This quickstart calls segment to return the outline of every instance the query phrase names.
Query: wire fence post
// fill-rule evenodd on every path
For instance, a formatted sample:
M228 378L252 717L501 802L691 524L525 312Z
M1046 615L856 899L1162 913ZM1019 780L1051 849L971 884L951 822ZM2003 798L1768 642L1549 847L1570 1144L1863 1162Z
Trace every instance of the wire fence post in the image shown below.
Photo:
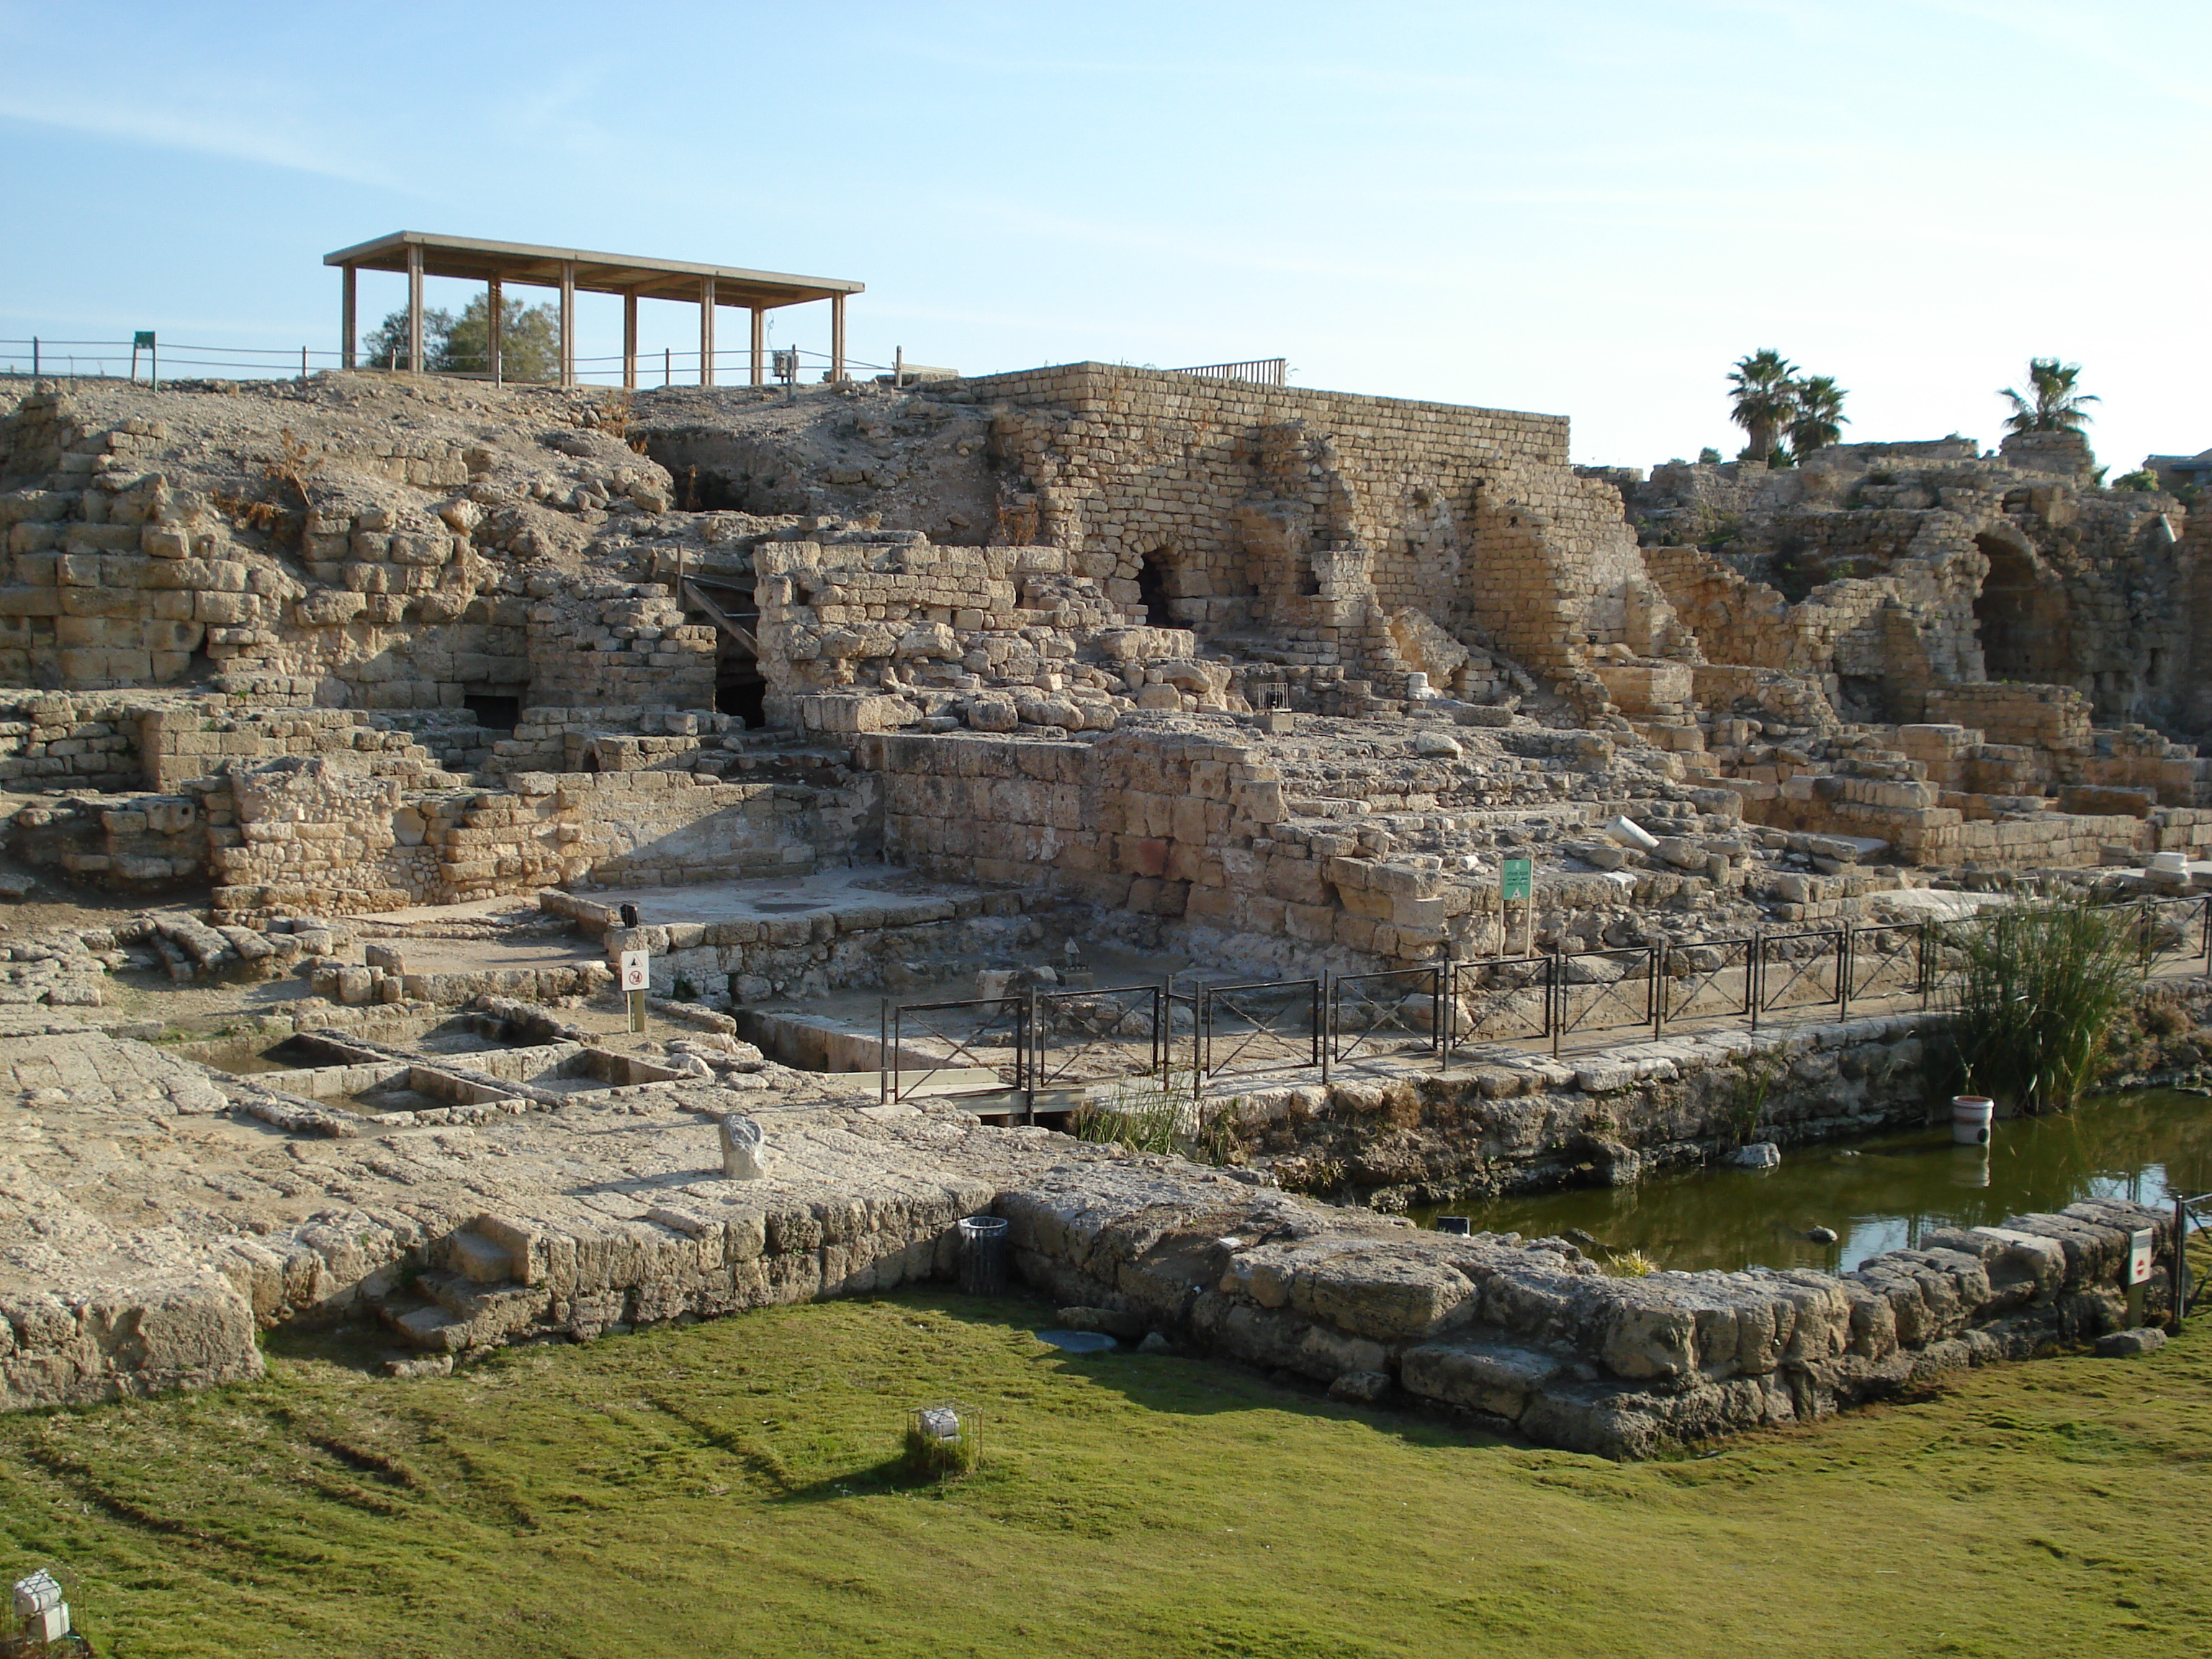
M1321 997L1320 1018L1314 1024L1314 1029L1321 1031L1321 1087L1329 1087L1329 1061L1336 1059L1336 988L1330 982L1328 969L1321 969L1321 978L1318 981L1318 994Z
M1438 1069L1440 1073L1449 1070L1455 1030L1456 1002L1455 982L1456 962L1449 956L1437 969L1438 993L1436 1016L1440 1021L1436 1027L1438 1036Z
M2186 1264L2187 1226L2187 1206L2183 1196L2177 1193L2173 1199L2173 1232L2170 1272L2170 1312L2168 1329L2170 1334L2179 1335L2185 1314L2189 1287L2189 1279Z
M1556 1059L1559 1055L1564 1026L1564 957L1560 943L1556 943L1551 957L1548 992L1551 1013L1549 1020L1553 1057Z

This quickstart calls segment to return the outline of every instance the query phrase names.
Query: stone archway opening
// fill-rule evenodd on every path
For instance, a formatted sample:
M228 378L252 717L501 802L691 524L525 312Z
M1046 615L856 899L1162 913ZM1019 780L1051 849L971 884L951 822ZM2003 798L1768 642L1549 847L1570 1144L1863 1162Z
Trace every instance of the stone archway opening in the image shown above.
M2011 542L1985 534L1977 538L1977 545L1988 560L1989 568L1972 605L1986 672L1989 679L2034 682L2054 678L2046 670L2046 660L2056 641L2047 637L2039 614L2044 610L2045 590L2029 556Z
M1140 556L1137 578L1140 602L1148 626L1159 629L1177 627L1171 608L1165 566L1158 552L1148 552Z

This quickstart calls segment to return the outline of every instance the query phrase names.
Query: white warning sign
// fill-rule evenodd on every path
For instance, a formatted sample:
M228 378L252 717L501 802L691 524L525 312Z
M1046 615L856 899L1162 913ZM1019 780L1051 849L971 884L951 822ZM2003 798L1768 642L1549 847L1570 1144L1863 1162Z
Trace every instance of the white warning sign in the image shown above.
M642 992L649 988L649 952L644 950L624 950L620 956L621 986L624 992Z

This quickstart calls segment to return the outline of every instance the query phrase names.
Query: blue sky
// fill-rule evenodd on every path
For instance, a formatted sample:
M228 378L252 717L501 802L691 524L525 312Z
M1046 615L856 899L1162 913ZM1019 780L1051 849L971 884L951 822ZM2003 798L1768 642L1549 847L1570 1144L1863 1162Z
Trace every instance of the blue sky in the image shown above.
M2212 8L2129 0L1683 3L1204 4L425 5L0 3L0 337L112 337L135 327L206 345L333 348L339 283L324 252L401 227L859 278L849 349L983 371L1085 358L1171 365L1284 355L1299 384L1569 414L1578 460L1639 465L1741 441L1725 418L1728 362L1768 344L1850 389L1851 438L1999 434L1998 386L2020 381L2031 353L2075 359L2103 402L2092 436L2108 461L2212 447L2212 419L2194 393L2206 345L2206 175ZM647 304L645 347L696 343L696 313ZM584 297L582 350L617 349L619 301ZM778 342L826 348L826 307L781 313ZM402 302L401 278L364 276L364 323Z

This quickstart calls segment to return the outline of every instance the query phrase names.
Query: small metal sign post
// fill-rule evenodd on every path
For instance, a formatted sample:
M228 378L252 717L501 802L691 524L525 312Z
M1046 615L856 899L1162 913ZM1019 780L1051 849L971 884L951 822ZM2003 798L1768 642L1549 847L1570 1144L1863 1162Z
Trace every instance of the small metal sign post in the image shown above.
M2126 1290L2128 1316L2132 1325L2139 1326L2143 1322L2146 1287L2152 1275L2154 1249L2155 1234L2153 1229L2131 1230L2124 1283Z
M1506 858L1500 865L1500 894L1501 947L1510 954L1511 951L1511 933L1509 921L1510 905L1518 901L1522 906L1524 942L1522 949L1524 953L1533 949L1533 860L1527 858Z
M139 351L143 350L149 354L149 384L153 389L158 389L158 354L155 332L151 331L138 331L134 333L131 362L131 377L135 383L137 371Z
M646 1000L649 982L649 952L641 949L623 950L620 957L621 987L627 995L629 1031L643 1035L646 1030Z

